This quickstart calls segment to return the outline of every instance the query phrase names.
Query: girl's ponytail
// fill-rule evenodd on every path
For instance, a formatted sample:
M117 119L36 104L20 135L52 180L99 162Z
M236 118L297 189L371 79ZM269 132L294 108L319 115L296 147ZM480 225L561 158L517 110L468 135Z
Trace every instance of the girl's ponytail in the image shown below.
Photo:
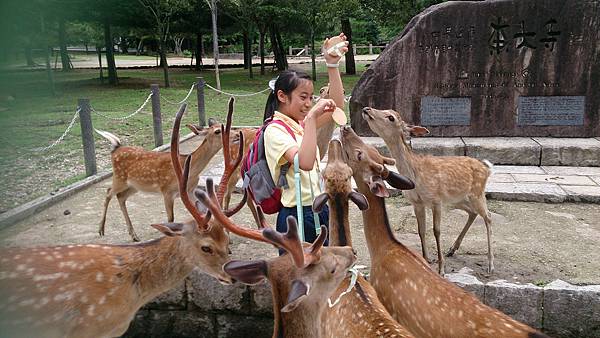
M274 90L272 90L269 94L265 107L263 119L263 122L271 118L274 114L278 107L278 101Z

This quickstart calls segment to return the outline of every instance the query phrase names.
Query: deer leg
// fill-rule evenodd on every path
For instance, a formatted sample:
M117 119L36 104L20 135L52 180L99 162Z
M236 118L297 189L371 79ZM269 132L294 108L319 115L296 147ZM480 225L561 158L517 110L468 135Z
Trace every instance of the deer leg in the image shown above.
M169 192L165 192L167 193L163 193L163 197L166 213L167 211L168 222L173 222L174 220L174 201L175 195Z
M253 202L252 198L248 198L247 200L247 204L251 211L255 220L256 224L259 229L262 228L262 224L259 218L254 202Z
M441 210L441 204L435 204L432 206L433 222L433 230L436 242L437 251L438 259L438 271L440 275L444 275L444 257L442 253L441 246L440 236Z
M112 188L108 188L106 193L106 197L105 199L103 212L98 232L100 236L104 236L105 225L108 206L113 196L113 190Z
M135 232L126 207L126 201L128 197L134 194L137 190L130 188L126 190L117 194L117 198L122 212L126 221L129 233L132 238L132 240L136 242L140 241L138 237Z
M466 223L461 232L455 241L453 245L448 251L446 254L447 257L451 257L459 248L465 236L473 222L477 216L477 213L472 212L468 212L468 219Z
M493 260L494 260L493 253L491 245L491 240L492 230L491 228L492 224L492 220L489 212L487 208L486 202L485 195L482 195L474 204L477 212L484 220L486 228L487 235L488 255L488 274L490 274L494 271L494 267Z
M424 206L420 205L413 205L413 209L417 220L418 227L418 231L421 243L422 250L422 254L426 261L431 262L429 261L428 250L426 244L426 214Z

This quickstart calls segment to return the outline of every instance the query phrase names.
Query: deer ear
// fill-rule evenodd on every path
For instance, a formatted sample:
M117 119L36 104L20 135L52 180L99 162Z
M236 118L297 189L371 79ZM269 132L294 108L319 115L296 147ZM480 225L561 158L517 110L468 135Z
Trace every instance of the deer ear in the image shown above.
M208 126L211 127L216 124L218 123L216 119L212 118L209 118L208 121Z
M184 228L184 224L182 223L164 223L160 224L151 224L151 226L163 233L165 235L170 237L179 236L183 235L185 231Z
M389 171L389 173L385 180L393 187L397 189L406 190L410 190L415 188L415 185L413 181L407 177L399 174L392 171Z
M395 165L396 163L395 159L382 156L383 160L383 163L386 165Z
M327 193L323 193L323 194L317 196L314 201L312 206L313 212L319 213L322 211L323 207L327 201L328 201L329 197Z
M429 130L426 128L421 126L417 126L407 125L406 128L412 136L423 136L429 134Z
M386 186L380 176L372 176L369 181L368 184L370 190L374 195L382 198L386 198L390 196Z
M297 308L300 304L308 295L310 291L310 285L302 281L298 280L293 280L291 286L290 291L288 295L287 303L281 310L281 312L290 312Z
M358 207L361 210L366 210L370 207L368 201L365 196L361 193L354 191L353 191L349 193L349 199L353 201Z
M267 273L268 269L266 261L262 260L252 261L248 261L232 260L223 265L223 271L233 278L240 281L245 284L251 285L256 284L262 281L267 277Z

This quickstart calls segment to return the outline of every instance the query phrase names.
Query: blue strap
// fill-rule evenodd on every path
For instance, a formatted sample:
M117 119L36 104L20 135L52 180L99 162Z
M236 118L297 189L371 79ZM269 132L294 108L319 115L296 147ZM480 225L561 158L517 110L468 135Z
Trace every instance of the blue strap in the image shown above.
M301 241L304 242L305 240L304 230L303 209L302 203L301 184L300 171L299 167L298 152L294 156L294 172L296 193L297 217L298 222L299 226L299 233Z

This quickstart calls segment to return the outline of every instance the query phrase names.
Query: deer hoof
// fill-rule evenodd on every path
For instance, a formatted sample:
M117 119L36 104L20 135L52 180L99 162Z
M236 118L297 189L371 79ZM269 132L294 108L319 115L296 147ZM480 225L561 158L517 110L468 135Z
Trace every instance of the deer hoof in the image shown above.
M132 235L132 240L135 242L140 242L140 241L139 237L135 234Z
M446 252L445 256L448 257L452 257L454 255L455 251L452 247L451 249Z

